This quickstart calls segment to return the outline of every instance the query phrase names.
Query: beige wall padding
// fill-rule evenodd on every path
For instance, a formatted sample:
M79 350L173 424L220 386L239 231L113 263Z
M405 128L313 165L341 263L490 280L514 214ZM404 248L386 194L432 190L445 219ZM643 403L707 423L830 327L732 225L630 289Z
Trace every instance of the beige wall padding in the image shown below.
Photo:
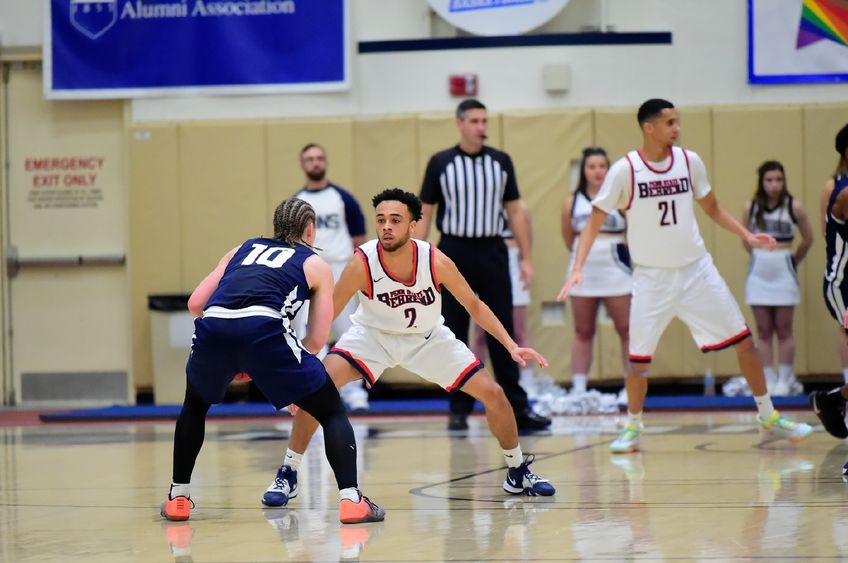
M417 193L420 188L420 179L416 173L417 165L415 158L417 151L416 119L412 116L394 116L389 118L359 120L354 123L354 147L353 147L355 178L351 191L359 200L364 212L370 238L374 230L374 215L370 197L384 189L398 187Z
M251 122L164 124L133 129L130 134L131 235L131 274L133 282L133 364L138 385L150 384L146 299L147 293L191 291L225 251L246 238L269 232L273 207L304 184L297 157L303 144L314 141L328 148L329 178L351 191L360 201L367 220L369 237L373 234L373 214L369 199L379 190L396 185L418 193L426 163L433 153L455 145L459 138L452 113L430 115ZM561 240L559 223L562 203L572 189L570 167L585 145L605 146L613 161L642 142L634 108L490 114L489 143L509 151L515 163L520 189L531 210L534 224L534 261L536 272L528 318L532 342L552 361L548 372L562 382L570 379L570 345L573 332L570 310L564 311L564 325L542 326L542 302L552 303L562 283L569 256ZM811 213L818 236L817 197L834 164L833 135L848 114L848 106L831 107L717 108L681 108L682 145L697 152L705 162L717 198L737 217L754 190L756 166L769 157L785 163L791 190ZM837 332L821 300L822 240L819 236L807 262L802 265L803 304L796 314L797 372L818 374L838 372ZM682 377L700 376L709 366L722 375L739 373L733 351L704 355L698 350L684 324L674 320L662 338L651 373L655 376ZM739 240L716 226L698 209L701 232L748 319L751 323L742 288L749 261ZM600 320L591 378L615 381L621 378L618 339L609 321ZM419 382L401 371L394 371L389 379ZM807 353L813 342L832 353ZM140 129L152 132L146 141L135 137Z
M268 203L267 199L264 128L262 123L207 123L182 125L179 130L180 223L181 227L183 290L189 293L213 269L223 255L241 242L253 237L273 234L266 231Z
M129 159L128 172L132 188L130 192L130 242L129 249L130 295L133 324L132 339L133 370L136 387L146 388L153 385L150 324L147 299L150 294L181 293L185 286L182 276L183 257L181 239L179 163L179 143L177 126L172 124L143 125L130 129L128 143Z

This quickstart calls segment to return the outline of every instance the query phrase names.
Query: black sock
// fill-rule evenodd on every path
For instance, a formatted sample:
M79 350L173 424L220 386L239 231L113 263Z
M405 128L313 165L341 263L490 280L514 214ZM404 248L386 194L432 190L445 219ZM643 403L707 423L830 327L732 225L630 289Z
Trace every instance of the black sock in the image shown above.
M203 443L205 435L205 421L207 413L211 405L205 402L192 387L188 384L183 406L176 424L174 441L173 458L173 483L190 483L191 476L195 462Z

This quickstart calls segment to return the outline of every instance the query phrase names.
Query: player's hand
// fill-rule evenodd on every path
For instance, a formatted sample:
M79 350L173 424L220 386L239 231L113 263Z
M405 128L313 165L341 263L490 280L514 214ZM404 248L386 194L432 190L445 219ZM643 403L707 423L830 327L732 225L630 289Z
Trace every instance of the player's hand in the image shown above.
M747 244L753 248L766 248L770 251L773 251L776 247L776 240L773 236L763 233L751 233L746 238Z
M291 404L286 407L291 416L295 416L299 410L300 410L298 406L294 404Z
M529 289L532 283L534 272L532 263L530 259L526 259L522 258L520 261L520 276L523 283L524 289Z
M512 359L518 363L521 367L526 367L527 364L526 360L533 360L539 364L543 368L548 366L547 360L532 348L516 347L509 351Z
M556 300L561 302L566 301L572 289L576 287L580 287L582 284L582 272L578 270L574 270L561 289Z

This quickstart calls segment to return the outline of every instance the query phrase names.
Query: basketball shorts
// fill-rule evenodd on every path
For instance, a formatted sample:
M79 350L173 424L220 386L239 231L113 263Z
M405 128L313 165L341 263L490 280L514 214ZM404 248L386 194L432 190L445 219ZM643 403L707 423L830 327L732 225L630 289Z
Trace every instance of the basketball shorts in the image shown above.
M227 318L207 317L196 319L191 352L186 367L188 381L200 394L205 401L211 404L220 403L224 398L227 386L237 373L246 372L268 400L279 410L297 402L320 389L329 377L321 362L306 350L302 349L292 335L286 333L281 319L263 316L248 316L239 318Z
M627 295L631 293L633 279L629 253L623 239L619 237L601 236L594 241L583 268L583 281L580 287L574 288L571 292L571 296L582 297L606 297ZM571 274L576 252L572 252L567 277ZM578 237L573 245L577 249Z
M840 272L839 278L831 280L825 276L823 286L823 292L826 306L832 317L842 326L843 322L843 317L848 301L848 282Z
M709 253L691 264L678 268L650 268L637 265L634 271L633 293L630 316L630 361L640 363L646 363L651 361L661 335L671 320L676 316L687 325L697 345L705 352L720 350L734 345L751 335L738 305L725 282L716 269Z
M782 248L771 251L756 248L752 250L750 265L745 288L745 297L747 305L762 306L794 306L800 304L800 288L790 249Z
M528 287L527 289L521 279L520 256L520 252L518 248L513 246L508 246L509 265L512 293L512 302L514 307L530 305L530 292Z
M451 330L440 323L429 333L390 334L368 326L353 324L329 352L342 357L358 371L369 387L373 386L386 369L400 366L439 386L450 392L460 389L471 376L484 366L462 341L457 339Z

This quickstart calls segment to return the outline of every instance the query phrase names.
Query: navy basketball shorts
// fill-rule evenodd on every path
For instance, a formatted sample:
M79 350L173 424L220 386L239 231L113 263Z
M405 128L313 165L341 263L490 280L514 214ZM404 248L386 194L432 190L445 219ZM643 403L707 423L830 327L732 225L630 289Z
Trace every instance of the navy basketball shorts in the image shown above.
M235 375L242 372L247 373L268 400L279 410L299 401L321 388L329 377L322 363L310 353L304 349L293 335L285 331L281 320L263 316L227 319L209 317L195 319L195 332L186 370L188 381L208 403L214 404L222 402L228 385Z

